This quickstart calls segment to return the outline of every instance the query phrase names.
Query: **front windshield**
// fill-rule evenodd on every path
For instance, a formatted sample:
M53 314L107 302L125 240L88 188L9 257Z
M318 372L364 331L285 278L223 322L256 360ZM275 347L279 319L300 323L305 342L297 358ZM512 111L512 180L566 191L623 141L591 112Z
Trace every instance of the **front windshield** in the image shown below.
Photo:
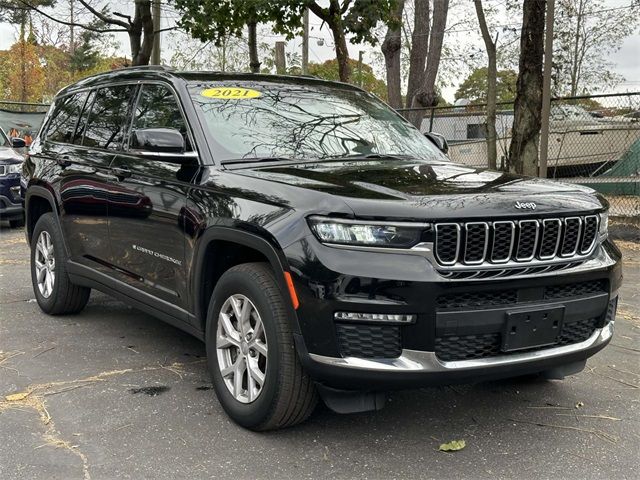
M207 83L191 83L190 92L194 103L202 112L210 133L209 139L215 158L223 162L248 161L258 158L281 158L295 160L312 160L353 156L378 155L403 156L426 159L446 159L427 138L382 102L361 91L326 85L300 84L288 84L260 81L222 81Z
M0 129L0 147L7 147L7 148L11 146L11 144L8 138L2 129Z

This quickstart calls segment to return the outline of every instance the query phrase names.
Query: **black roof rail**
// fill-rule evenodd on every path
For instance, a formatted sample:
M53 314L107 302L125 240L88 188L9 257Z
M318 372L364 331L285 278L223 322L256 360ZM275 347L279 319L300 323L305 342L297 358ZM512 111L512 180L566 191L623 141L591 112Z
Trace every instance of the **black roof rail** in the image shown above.
M123 67L116 69L110 71L112 72L121 71L142 70L146 70L169 71L174 71L174 68L164 65L140 65L138 66L129 66Z

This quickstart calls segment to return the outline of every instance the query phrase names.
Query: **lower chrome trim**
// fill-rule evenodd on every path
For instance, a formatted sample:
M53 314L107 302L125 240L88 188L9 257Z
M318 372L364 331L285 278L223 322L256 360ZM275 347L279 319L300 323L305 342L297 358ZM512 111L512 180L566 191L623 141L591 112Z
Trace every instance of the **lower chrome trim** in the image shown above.
M614 329L614 322L610 322L604 328L598 328L590 338L579 343L552 348L543 349L531 352L516 353L505 356L501 356L472 360L444 362L440 361L434 352L411 350L404 349L400 357L392 359L369 359L353 357L340 358L324 356L310 353L311 359L316 362L337 367L360 370L387 372L391 371L404 372L421 372L428 373L471 370L495 366L514 365L562 356L573 353L606 343L611 339Z

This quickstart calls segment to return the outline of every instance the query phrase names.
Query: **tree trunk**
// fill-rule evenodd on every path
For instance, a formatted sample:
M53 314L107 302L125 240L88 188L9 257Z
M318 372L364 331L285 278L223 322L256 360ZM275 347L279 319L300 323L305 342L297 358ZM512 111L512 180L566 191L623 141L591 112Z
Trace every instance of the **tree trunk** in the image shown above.
M251 21L247 24L248 28L248 43L250 66L250 71L253 73L260 73L260 68L261 64L259 60L257 42L257 24L255 21Z
M437 95L435 90L435 86L441 55L449 5L449 0L433 0L433 20L429 37L429 42L428 51L426 57L426 65L421 77L420 82L417 89L413 95L410 106L413 108L420 108L422 109L409 112L406 116L409 120L416 128L420 128L425 113L427 108L437 106ZM415 42L412 48L412 54L415 47ZM416 11L418 1L416 0Z
M345 82L349 82L351 77L351 69L348 61L349 57L345 34L339 14L336 14L331 21L327 22L333 34L336 52L336 56L338 67L340 81Z
M393 13L392 25L388 27L384 42L382 44L381 49L385 58L387 85L388 102L390 106L397 109L402 107L401 84L401 50L402 44L401 37L402 15L404 4L404 0L397 0L395 11Z
M424 74L426 59L429 49L430 19L430 9L429 0L415 0L414 25L412 36L410 55L410 60L408 82L406 100L406 108L411 107L415 93L417 91Z
M340 80L344 82L349 82L351 74L350 66L348 61L349 57L345 34L342 22L341 6L339 0L330 0L328 9L321 7L318 3L314 2L308 4L308 8L320 19L327 24L331 31L333 36L336 52L336 58L338 66Z
M496 53L497 35L495 41L493 41L488 29L483 9L481 0L474 0L475 7L479 24L488 58L487 83L486 129L487 140L488 167L491 169L497 169L497 149L496 142L497 138L496 129L496 86L497 76Z
M570 96L577 96L578 87L579 56L578 54L581 38L582 17L584 13L584 0L579 0L577 12L577 21L575 35L575 39L572 63L571 68L571 77Z
M538 169L538 144L541 122L543 65L545 14L545 0L524 0L523 7L523 24L521 33L519 71L514 109L514 121L507 163L509 171L527 175L537 175Z
M136 2L134 18L128 31L129 39L131 48L132 62L132 66L148 65L153 47L154 29L153 18L151 12L151 0L137 0Z

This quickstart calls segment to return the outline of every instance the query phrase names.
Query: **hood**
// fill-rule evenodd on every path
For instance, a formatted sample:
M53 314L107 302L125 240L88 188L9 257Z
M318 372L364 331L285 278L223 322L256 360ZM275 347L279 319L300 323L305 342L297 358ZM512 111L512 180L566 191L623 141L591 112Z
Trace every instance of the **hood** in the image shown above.
M15 163L19 163L23 161L23 157L18 153L11 148L0 147L0 162L7 164Z
M353 210L356 216L386 218L394 217L412 219L437 218L467 218L493 216L515 217L513 216L576 212L589 212L603 209L604 205L591 189L576 185L522 176L447 162L428 162L419 160L376 159L364 161L331 161L237 169L234 173L338 196ZM516 209L516 201L520 204L536 204L524 209Z

